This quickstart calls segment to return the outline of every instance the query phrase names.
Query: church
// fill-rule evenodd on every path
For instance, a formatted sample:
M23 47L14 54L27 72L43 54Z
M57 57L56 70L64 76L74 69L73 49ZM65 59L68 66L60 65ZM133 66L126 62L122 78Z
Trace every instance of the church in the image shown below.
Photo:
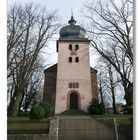
M87 109L89 105L89 103L93 98L98 99L97 78L97 71L91 67L90 68L89 50L90 40L87 39L89 38L85 38L86 30L77 24L72 14L70 21L69 19L68 24L68 25L64 27L62 27L59 33L60 35L59 39L56 42L56 49L58 53L58 63L48 68L44 71L45 76L44 83L43 100L44 102L48 102L52 105L54 114L60 114L64 112L64 111L73 110L81 110L87 113Z

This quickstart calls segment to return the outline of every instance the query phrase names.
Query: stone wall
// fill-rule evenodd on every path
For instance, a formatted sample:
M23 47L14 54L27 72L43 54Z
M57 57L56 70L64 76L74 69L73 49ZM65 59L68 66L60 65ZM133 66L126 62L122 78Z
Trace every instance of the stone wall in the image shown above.
M49 132L49 136L50 140L58 140L59 126L59 119L56 117L54 117L50 119L50 125Z
M8 134L7 139L8 140L51 140L49 138L49 134Z

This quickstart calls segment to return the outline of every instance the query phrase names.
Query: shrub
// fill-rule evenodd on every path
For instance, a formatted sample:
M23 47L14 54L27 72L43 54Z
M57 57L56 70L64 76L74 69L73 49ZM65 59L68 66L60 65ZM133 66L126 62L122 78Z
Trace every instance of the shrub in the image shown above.
M32 107L31 111L30 109L30 114L29 115L30 119L43 119L45 116L45 112L43 107L39 105Z
M105 106L103 104L99 104L100 111L100 115L101 114L105 113Z
M50 104L47 102L42 102L41 104L40 102L40 107L41 105L44 109L45 113L45 118L46 118L50 117L52 113L52 109Z
M97 114L97 115L105 113L105 109L104 105L99 103L97 99L92 99L92 101L91 101L89 106L88 109L89 114Z
M18 115L20 117L29 117L29 112L19 112Z
M132 106L125 106L123 110L124 114L133 114L133 110Z

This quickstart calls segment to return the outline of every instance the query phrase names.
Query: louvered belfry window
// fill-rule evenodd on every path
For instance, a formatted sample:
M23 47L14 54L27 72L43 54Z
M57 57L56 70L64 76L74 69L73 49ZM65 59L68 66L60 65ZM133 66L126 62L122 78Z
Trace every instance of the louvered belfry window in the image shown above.
M79 88L79 83L77 82L72 82L74 83L69 83L68 87L71 88Z

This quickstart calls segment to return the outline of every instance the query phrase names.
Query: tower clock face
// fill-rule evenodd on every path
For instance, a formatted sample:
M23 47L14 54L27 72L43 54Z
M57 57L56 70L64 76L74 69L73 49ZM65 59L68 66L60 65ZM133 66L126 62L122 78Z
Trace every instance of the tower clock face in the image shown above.
M71 50L70 54L73 55L77 55L77 51L75 50Z

